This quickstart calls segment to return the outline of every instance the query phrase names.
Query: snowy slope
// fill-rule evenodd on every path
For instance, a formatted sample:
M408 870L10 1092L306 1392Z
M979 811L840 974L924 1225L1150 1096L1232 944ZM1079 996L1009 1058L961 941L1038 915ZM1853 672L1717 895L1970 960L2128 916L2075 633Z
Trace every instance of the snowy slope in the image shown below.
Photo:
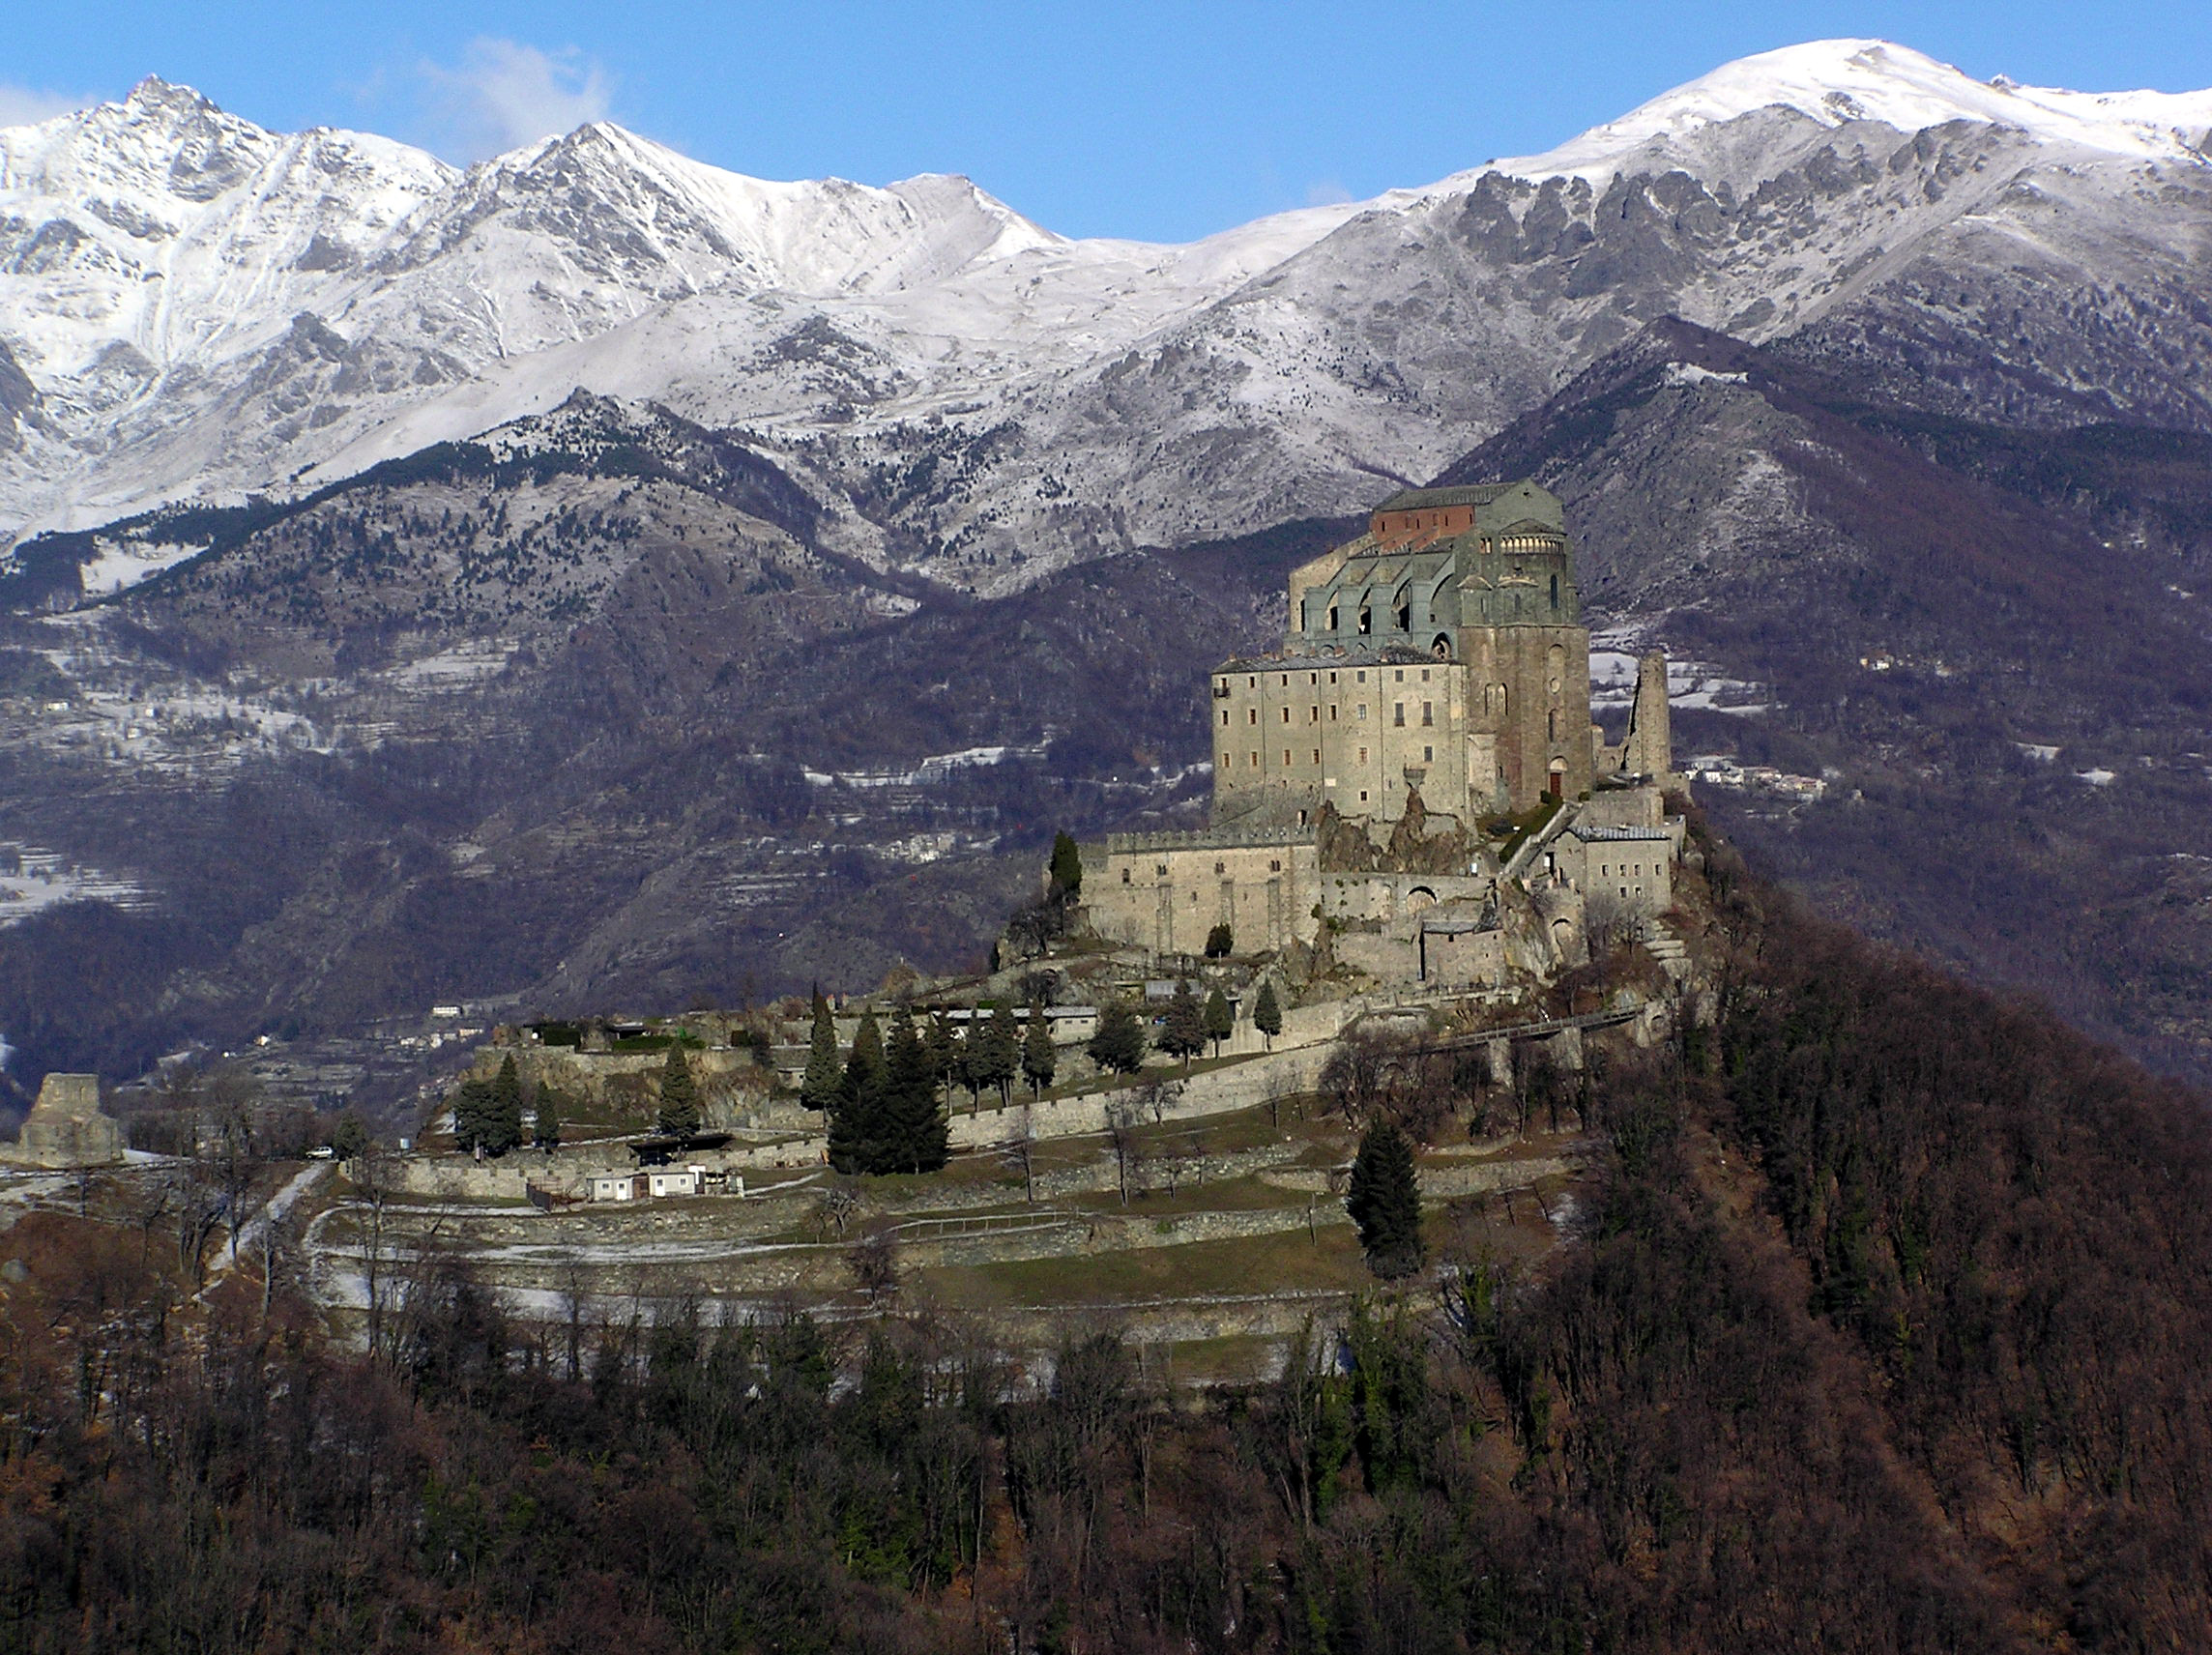
M1761 340L1801 335L1877 355L1891 335L1989 358L1961 368L1962 394L2057 419L2071 398L2170 423L2212 423L2188 364L2212 346L2193 300L2212 233L2212 94L2087 94L1983 83L1899 45L1836 40L1734 62L1557 148L1359 204L1283 215L1181 247L1054 237L959 178L770 184L695 162L603 122L457 173L418 151L356 133L270 134L152 79L123 102L0 134L0 525L91 524L161 500L303 486L558 405L578 386L751 432L825 501L846 549L990 589L1077 558L1350 508L1394 478L1425 476L1653 317L1671 312Z

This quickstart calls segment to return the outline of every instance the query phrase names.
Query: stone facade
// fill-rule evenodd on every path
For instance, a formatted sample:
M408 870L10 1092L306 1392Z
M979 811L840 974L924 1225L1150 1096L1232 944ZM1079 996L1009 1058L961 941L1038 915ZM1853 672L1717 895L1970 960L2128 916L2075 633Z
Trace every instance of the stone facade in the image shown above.
M1201 952L1214 924L1228 924L1238 950L1280 949L1294 941L1311 942L1320 925L1315 914L1319 857L1312 828L1293 826L1230 832L1110 835L1102 852L1086 856L1085 904L1092 929L1101 936L1164 954Z
M1097 936L1164 955L1199 953L1213 926L1227 923L1238 952L1314 943L1326 925L1337 961L1383 981L1495 987L1517 967L1482 824L1557 799L1568 805L1505 871L1523 911L1529 873L1554 891L1595 884L1641 914L1661 913L1671 902L1670 856L1652 852L1642 835L1669 840L1659 787L1674 784L1664 656L1644 658L1629 733L1620 748L1608 747L1590 718L1589 653L1562 503L1530 480L1396 494L1372 511L1366 533L1295 570L1289 579L1285 643L1279 654L1228 660L1209 675L1208 710L1214 769L1212 827L1202 833L1118 835L1085 853L1087 919ZM1580 900L1538 926L1555 965L1580 950ZM1588 857L1586 838L1560 835L1576 823L1629 848Z
M55 1169L68 1169L117 1164L125 1159L122 1125L102 1112L97 1075L49 1073L44 1077L36 1104L23 1123L17 1144L9 1151L8 1158L19 1164Z
M1415 786L1431 813L1453 816L1529 807L1545 797L1576 798L1591 781L1588 653L1561 502L1531 481L1401 492L1374 509L1367 534L1295 570L1290 581L1287 641L1282 656L1226 662L1212 681L1216 822L1256 810L1310 813L1326 799L1343 815L1393 822Z

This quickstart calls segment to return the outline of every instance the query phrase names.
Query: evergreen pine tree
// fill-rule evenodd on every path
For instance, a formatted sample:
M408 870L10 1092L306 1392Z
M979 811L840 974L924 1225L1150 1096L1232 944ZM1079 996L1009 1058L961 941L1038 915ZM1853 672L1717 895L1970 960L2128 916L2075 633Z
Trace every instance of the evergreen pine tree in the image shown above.
M1264 1035L1270 1051L1272 1038L1281 1032L1283 1023L1282 1012L1270 978L1263 981L1252 1013L1252 1021Z
M1189 978L1179 978L1157 1040L1158 1047L1168 1055L1181 1058L1186 1073L1191 1057L1204 1049L1207 1036L1203 1008L1196 997Z
M994 1002L992 1016L982 1037L982 1084L997 1088L1003 1108L1010 1101L1010 1085L1019 1071L1020 1036L1008 1000L1001 999Z
M698 1132L701 1122L696 1085L691 1073L684 1048L679 1043L669 1046L660 1080L656 1127L660 1134L685 1144Z
M538 1093L535 1124L533 1136L536 1146L549 1150L558 1146L563 1125L563 1105L566 1101L558 1090L541 1085Z
M955 1044L949 1079L970 1090L972 1115L977 1106L981 1082L977 1078L984 1060L983 1054L984 1026L977 1016L978 1007L971 1006Z
M1029 1022L1021 1052L1021 1067L1023 1075L1035 1094L1050 1087L1056 1070L1057 1058L1041 1002L1032 1000Z
M1101 1008L1096 1030L1086 1049L1100 1069L1128 1074L1136 1073L1143 1065L1146 1038L1143 1025L1136 1012L1123 1002L1114 999Z
M1205 1033L1212 1041L1216 1059L1220 1054L1220 1043L1234 1033L1234 1015L1227 1000L1220 987L1215 985L1204 1004L1203 1019Z
M493 1106L493 1087L490 1081L473 1078L463 1082L453 1096L453 1131L456 1147L463 1151L471 1151L486 1144Z
M800 1086L801 1100L807 1108L828 1114L835 1101L842 1073L833 1019L826 998L817 985L813 995L812 1023L809 1056Z
M483 1138L484 1149L491 1154L503 1154L522 1142L522 1088L514 1057L509 1053L504 1059L492 1084Z
M1415 1272L1423 1262L1419 1194L1412 1146L1401 1130L1386 1118L1375 1121L1363 1136L1353 1170L1346 1206L1356 1226L1370 1268L1379 1276L1390 1280Z
M882 1110L883 1133L871 1172L929 1172L943 1167L948 1152L946 1125L939 1106L927 1050L916 1028L910 1011L902 1005L894 1016L888 1053Z
M830 1117L829 1150L831 1166L840 1173L874 1172L885 1153L883 1111L887 1065L881 1037L872 1008L863 1013Z
M941 1007L930 1021L924 1039L931 1069L933 1085L949 1089L960 1057L958 1039L950 1021L948 1008Z
M1051 856L1049 875L1054 894L1071 897L1080 893L1082 868L1079 851L1075 840L1063 829L1056 834Z

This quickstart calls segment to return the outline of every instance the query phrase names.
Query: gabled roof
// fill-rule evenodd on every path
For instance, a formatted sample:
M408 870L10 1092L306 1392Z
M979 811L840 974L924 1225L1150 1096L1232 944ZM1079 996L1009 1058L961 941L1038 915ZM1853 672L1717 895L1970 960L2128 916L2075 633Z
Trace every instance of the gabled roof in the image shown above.
M1461 506L1485 506L1520 485L1516 480L1459 487L1403 490L1372 508L1376 510L1411 510Z

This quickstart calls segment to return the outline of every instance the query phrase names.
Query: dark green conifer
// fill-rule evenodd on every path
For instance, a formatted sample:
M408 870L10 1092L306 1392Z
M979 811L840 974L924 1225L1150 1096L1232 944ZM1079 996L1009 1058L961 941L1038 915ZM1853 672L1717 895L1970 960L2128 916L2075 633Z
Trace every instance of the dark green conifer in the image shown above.
M992 1015L981 1036L979 1084L997 1089L1003 1108L1010 1101L1010 1085L1020 1069L1020 1036L1010 1004L1004 998L994 1002Z
M1186 1072L1191 1058L1204 1049L1207 1037L1204 1012L1189 979L1179 978L1166 1013L1157 1043L1162 1052L1181 1059Z
M1283 1022L1282 1012L1270 978L1263 981L1253 1008L1252 1021L1266 1038L1267 1047L1270 1051L1272 1038L1281 1032Z
M1215 1058L1220 1056L1220 1043L1234 1033L1234 1013L1221 988L1217 985L1212 988L1204 1005L1203 1018L1205 1032L1208 1038L1213 1042Z
M834 1103L842 1074L833 1018L826 998L817 985L813 995L812 1023L809 1056L800 1088L801 1100L807 1108L827 1114Z
M902 1005L894 1015L888 1052L882 1109L883 1131L870 1172L930 1172L943 1167L948 1152L946 1125L939 1105L927 1052L908 1008Z
M1032 1000L1029 1021L1021 1051L1021 1070L1035 1095L1039 1094L1052 1084L1057 1064L1057 1058L1041 1001Z
M1090 1057L1101 1069L1127 1074L1137 1073L1143 1065L1146 1038L1143 1023L1129 1005L1117 998L1108 1002L1101 1009L1096 1030L1087 1047Z
M847 1061L830 1121L829 1151L832 1167L843 1174L874 1171L885 1153L883 1110L888 1067L878 1026L872 1008L864 1012Z
M1055 894L1072 897L1080 893L1082 867L1077 842L1064 829L1056 834L1049 866L1049 877Z
M660 1080L656 1127L660 1134L685 1144L697 1134L702 1122L695 1082L691 1074L685 1051L681 1042L669 1046Z
M1417 1179L1412 1145L1396 1124L1385 1118L1375 1121L1364 1134L1353 1170L1346 1206L1358 1231L1370 1268L1381 1278L1393 1279L1412 1274L1421 1267L1424 1256Z
M540 1085L538 1094L533 1137L535 1145L541 1148L550 1149L558 1146L563 1125L563 1107L565 1100L558 1089Z
M522 1088L514 1057L510 1052L505 1057L490 1088L488 1106L484 1112L481 1141L486 1153L498 1155L515 1147L522 1141Z

